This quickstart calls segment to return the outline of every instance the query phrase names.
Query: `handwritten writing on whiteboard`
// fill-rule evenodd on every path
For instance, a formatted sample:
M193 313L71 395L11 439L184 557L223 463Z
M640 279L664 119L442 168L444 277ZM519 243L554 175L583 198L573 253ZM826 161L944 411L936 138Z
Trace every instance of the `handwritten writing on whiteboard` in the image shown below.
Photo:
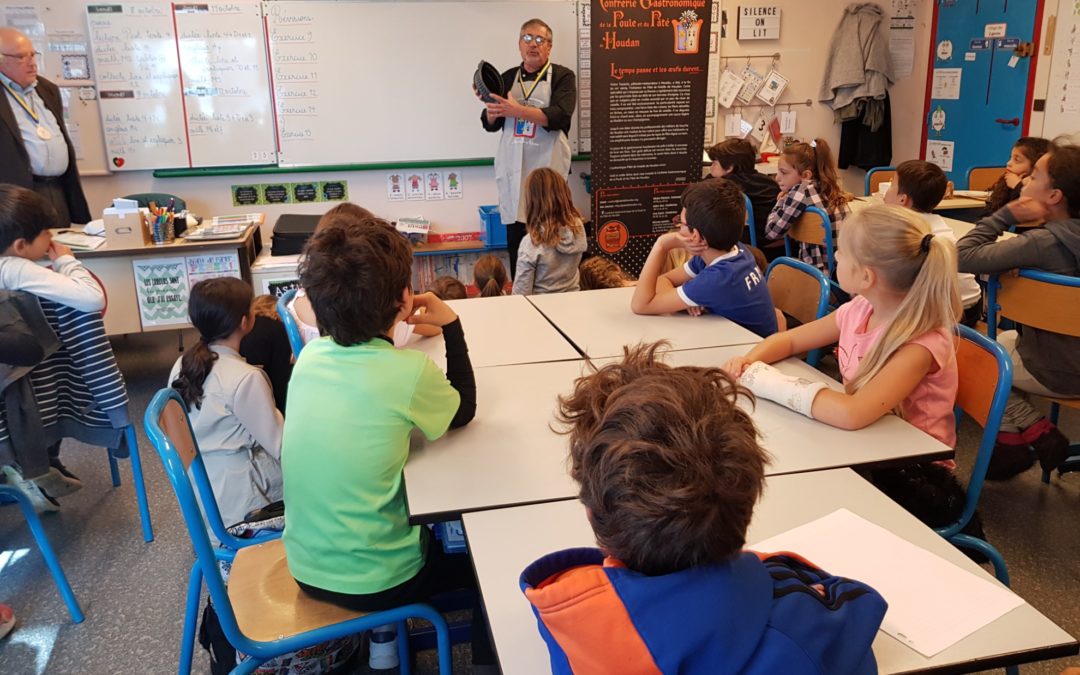
M325 135L330 132L325 123L320 124L320 101L323 97L318 69L320 59L319 38L320 30L311 14L301 6L275 4L269 7L266 20L266 31L274 80L273 87L280 143L280 163L291 163L290 157L297 157L298 144L317 143L328 140Z
M114 170L144 169L162 167L188 166L187 142L182 118L171 109L178 102L179 82L176 47L170 6L162 4L127 3L107 5L89 5L86 10L95 69L98 76L99 95L104 137L110 168Z
M259 4L251 1L215 4L174 4L186 120L193 166L235 165L272 162L276 156L261 12Z

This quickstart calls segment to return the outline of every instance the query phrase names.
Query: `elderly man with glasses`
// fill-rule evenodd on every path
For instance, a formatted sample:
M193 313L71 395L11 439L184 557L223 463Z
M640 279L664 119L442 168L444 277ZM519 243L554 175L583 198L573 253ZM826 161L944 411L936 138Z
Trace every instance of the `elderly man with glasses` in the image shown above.
M87 223L90 219L90 213L79 179L74 150L64 123L60 90L54 83L38 76L38 54L27 36L14 28L0 28L0 147L0 183L12 183L38 192L51 204L57 215L55 226L66 227L72 223Z
M553 35L550 27L539 19L529 19L520 29L518 42L522 64L502 73L505 98L492 93L493 103L486 103L480 119L484 127L489 132L502 131L495 160L495 170L501 220L506 226L512 277L515 273L519 245L525 234L525 208L521 193L525 180L533 169L548 167L565 176L569 174L571 154L568 136L577 95L575 74L567 68L550 62Z

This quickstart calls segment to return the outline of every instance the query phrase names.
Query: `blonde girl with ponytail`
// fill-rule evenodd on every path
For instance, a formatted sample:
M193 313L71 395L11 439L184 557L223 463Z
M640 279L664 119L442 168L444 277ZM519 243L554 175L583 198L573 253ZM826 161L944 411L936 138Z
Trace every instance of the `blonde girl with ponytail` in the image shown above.
M934 236L925 221L912 211L893 206L874 206L858 212L846 221L836 259L838 280L842 288L856 298L822 319L767 338L745 356L732 359L724 367L758 396L770 399L827 424L846 429L862 429L892 410L950 447L955 447L954 405L958 382L954 340L955 326L961 310L957 276L957 254L954 244L945 237ZM838 342L837 355L845 390L841 392L798 378L785 376L769 363Z

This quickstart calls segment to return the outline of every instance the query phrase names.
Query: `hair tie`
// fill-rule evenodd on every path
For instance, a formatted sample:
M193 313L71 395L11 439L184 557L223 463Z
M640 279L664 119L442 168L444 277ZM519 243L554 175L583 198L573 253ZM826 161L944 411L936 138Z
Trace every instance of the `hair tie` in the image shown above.
M931 233L925 235L922 239L920 245L920 250L924 253L928 253L930 249L931 241L935 236Z
M817 146L816 139L812 139L809 143L809 146L812 148L816 149Z

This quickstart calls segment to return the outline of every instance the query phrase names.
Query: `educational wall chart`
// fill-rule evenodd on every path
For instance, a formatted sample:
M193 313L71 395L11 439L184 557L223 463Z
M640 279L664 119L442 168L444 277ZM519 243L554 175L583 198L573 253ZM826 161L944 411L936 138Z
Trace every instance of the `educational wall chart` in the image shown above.
M94 65L99 87L100 106L110 170L128 170L204 166L273 164L277 161L260 5L251 1L208 4L127 3L88 5L86 10Z
M701 149L704 145L704 110L707 93L711 7L710 0L672 0L661 7L647 3L620 3L617 8L602 0L592 1L592 29L593 79L591 104L594 128L609 129L609 133L592 137L593 219L597 223L596 246L632 274L637 275L656 237L671 229L672 218L679 213L679 198L686 184L700 177Z
M182 326L188 324L187 305L191 287L200 280L229 276L242 279L238 253L234 251L228 253L197 255L177 257L157 257L132 260L141 323L145 327Z
M1048 87L1042 137L1053 138L1062 134L1073 136L1080 134L1080 3L1075 0L1061 0L1058 9L1058 16L1054 39L1054 53Z

